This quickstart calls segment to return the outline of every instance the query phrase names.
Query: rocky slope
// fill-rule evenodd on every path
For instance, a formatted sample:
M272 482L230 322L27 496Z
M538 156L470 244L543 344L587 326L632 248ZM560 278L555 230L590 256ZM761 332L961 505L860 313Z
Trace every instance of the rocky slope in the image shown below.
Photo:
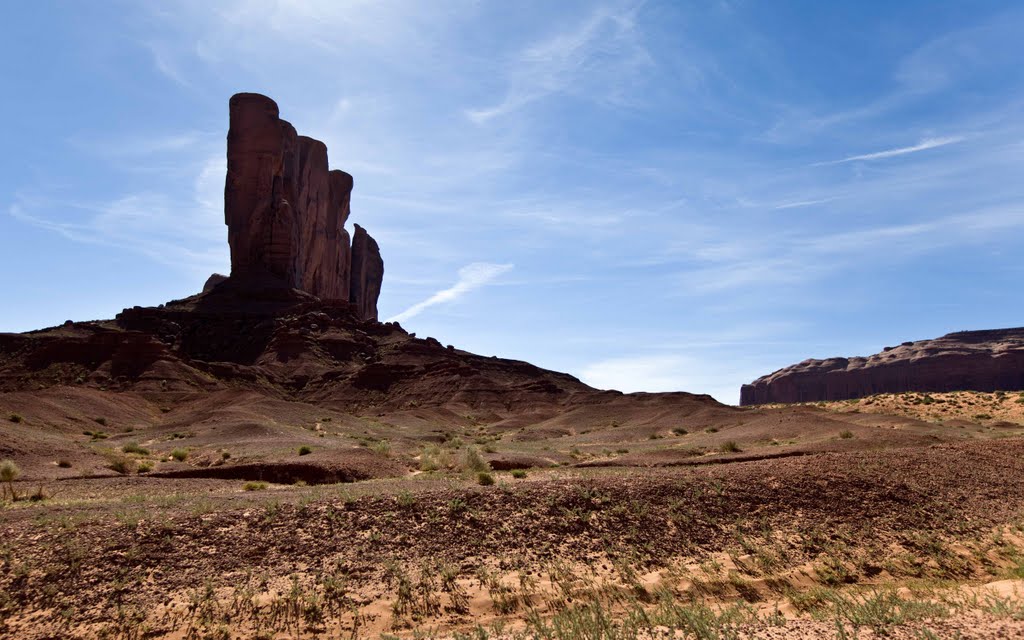
M922 392L1024 390L1024 328L956 332L935 339L904 343L868 357L809 359L757 379L741 388L741 405L822 401L852 399L882 393Z

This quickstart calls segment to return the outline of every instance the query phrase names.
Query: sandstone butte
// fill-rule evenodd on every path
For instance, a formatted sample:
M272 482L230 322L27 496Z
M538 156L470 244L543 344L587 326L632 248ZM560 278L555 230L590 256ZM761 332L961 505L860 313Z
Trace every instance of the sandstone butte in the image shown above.
M344 171L329 169L327 147L320 141L298 134L290 123L280 118L277 104L267 96L251 93L238 93L229 100L230 119L227 140L227 174L225 188L225 215L231 259L231 279L236 286L249 282L263 288L272 280L324 300L350 302L361 320L377 320L377 305L383 277L383 263L378 244L357 224L353 244L344 226L349 216L353 177ZM216 273L206 285L210 288L219 284Z
M868 357L810 359L781 369L742 386L740 404L744 406L771 403L810 402L853 399L881 393L922 392L1024 390L1024 328L956 332L934 339L903 343Z

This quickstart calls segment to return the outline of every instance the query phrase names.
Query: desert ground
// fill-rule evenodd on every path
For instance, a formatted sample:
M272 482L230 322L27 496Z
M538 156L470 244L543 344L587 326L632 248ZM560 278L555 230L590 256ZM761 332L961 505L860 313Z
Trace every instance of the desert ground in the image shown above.
M208 393L113 393L84 384L0 393L4 457L16 460L20 472L0 513L0 636L15 638L304 638L444 637L449 638L1024 638L1024 393L900 394L815 406L736 408L686 394L610 397L606 403L535 415L500 416L412 406L360 415L235 389Z

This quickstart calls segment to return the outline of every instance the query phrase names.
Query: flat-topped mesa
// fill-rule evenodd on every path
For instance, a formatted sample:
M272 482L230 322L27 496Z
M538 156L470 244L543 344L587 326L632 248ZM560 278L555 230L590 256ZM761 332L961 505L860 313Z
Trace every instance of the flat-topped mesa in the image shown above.
M813 402L854 399L881 393L972 391L1024 391L1024 327L951 333L935 339L904 343L868 357L812 359L784 368L742 386L740 404L744 406L771 403Z
M293 126L280 118L277 104L266 96L249 93L233 95L229 102L230 124L227 141L227 174L225 188L225 222L228 227L232 279L272 275L288 286L325 299L351 302L362 319L377 319L376 305L382 283L383 265L376 243L366 235L376 257L372 270L361 266L358 284L353 276L350 237L344 226L350 212L350 197L353 184L352 176L340 170L329 170L327 148L322 142L297 134Z

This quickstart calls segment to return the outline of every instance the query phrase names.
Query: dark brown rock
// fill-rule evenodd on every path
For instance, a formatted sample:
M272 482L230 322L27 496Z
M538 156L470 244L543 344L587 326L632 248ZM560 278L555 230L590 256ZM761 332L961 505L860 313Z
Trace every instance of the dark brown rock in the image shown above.
M1024 390L1024 328L957 332L935 339L904 343L896 347L887 347L880 353L868 357L811 359L764 376L741 388L740 405L774 403L809 402L852 399L880 393L924 392Z
M223 275L218 273L214 273L208 278L203 287L202 291L206 293L210 291L215 287L224 281L228 280L228 276Z
M350 295L349 299L356 307L359 318L377 320L377 303L380 293L384 266L377 243L360 225L356 224L353 238L352 251L352 271Z
M352 301L367 312L363 319L376 318L376 300L382 280L383 269L363 271L363 276L375 273L376 282L352 282L349 235L344 226L350 212L350 196L353 185L353 177L342 171L329 169L327 148L322 142L297 134L292 125L280 118L277 105L270 98L257 94L242 93L231 97L228 142L228 169L225 187L225 221L228 227L233 280L259 281L269 274L287 285L326 300L349 301L351 290L376 291L376 295ZM377 249L377 262L369 261L371 267L380 261Z

